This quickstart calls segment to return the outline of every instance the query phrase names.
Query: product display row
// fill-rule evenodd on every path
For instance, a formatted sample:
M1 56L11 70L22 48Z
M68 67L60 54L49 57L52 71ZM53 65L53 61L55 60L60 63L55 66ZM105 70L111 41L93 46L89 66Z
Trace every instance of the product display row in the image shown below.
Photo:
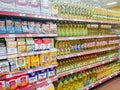
M54 48L54 39L52 38L8 38L4 39L0 39L0 50L2 50L2 52L0 52L0 55L12 54L23 53L28 52L32 52L41 51L50 50Z
M95 50L105 48L114 46L118 46L118 44L119 40L116 38L100 38L98 39L87 39L77 40L73 40L69 41L71 40L67 41L56 41L55 44L55 48L59 49L58 50L58 55L64 55L72 53L81 52L87 51L90 50Z
M12 58L11 58L7 60L1 60L0 63L0 71L1 69L0 73L0 77L1 76L11 73L9 72L15 73L21 71L23 71L36 68L48 67L53 65L57 65L57 59L56 61L57 55L57 54L54 50L53 52L47 53L43 53L39 55L33 55L24 57Z
M20 19L8 18L0 18L0 34L7 34L5 33L10 34L17 34L30 33L45 34L56 34L57 32L57 25L52 23L53 22L47 22L45 23L37 21L24 20Z
M114 73L119 71L120 65L120 63L116 62L114 62L107 64L103 65L87 70L83 71L73 74L71 74L71 75L60 78L59 81L54 82L55 90L82 90L83 88L88 86L89 84L94 83L97 81L102 79Z
M55 75L55 69L53 68L48 68L48 69L35 72L23 75L15 77L9 78L5 79L7 80L1 81L0 80L1 86L1 90L16 90L21 89L28 86L29 84L33 84L34 85L39 81L40 82L46 80L48 78L53 78Z
M81 1L75 3L75 1L68 0L67 2L58 0L54 0L53 3L53 4L57 9L58 7L58 16L63 17L69 18L73 18L88 19L95 19L100 20L115 21L119 21L120 15L120 13L119 12L107 9L100 8L96 8L92 6L92 7L88 5L88 3L86 4Z
M116 50L111 50L113 51L109 50L111 51L106 51L94 54L86 55L78 57L71 58L67 59L63 59L58 61L58 66L56 68L56 72L57 74L64 73L64 72L79 68L80 68L94 64L108 60L115 57L118 57L118 51Z
M116 31L119 30L117 25L102 24L88 23L74 22L68 22L62 21L58 21L57 24L57 32L58 36L62 37L65 36L63 37L68 36L72 36L70 37L75 36L85 36L100 35L111 35L116 34Z

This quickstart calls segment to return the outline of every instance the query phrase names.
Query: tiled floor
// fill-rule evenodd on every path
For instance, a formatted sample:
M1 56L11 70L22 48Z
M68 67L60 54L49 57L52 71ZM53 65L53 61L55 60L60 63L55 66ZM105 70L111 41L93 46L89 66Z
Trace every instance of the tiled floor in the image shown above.
M91 90L120 90L120 77L115 77L117 78L114 78L107 82L102 84L99 86Z

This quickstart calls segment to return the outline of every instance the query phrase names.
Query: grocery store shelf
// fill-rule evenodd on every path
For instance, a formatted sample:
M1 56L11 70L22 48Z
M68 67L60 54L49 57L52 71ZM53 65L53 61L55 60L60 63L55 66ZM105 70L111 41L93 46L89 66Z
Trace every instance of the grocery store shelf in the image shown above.
M72 37L56 37L57 42L58 41L71 40L84 39L88 39L97 38L101 38L114 37L118 37L118 35L103 35L99 36L100 35L96 36L84 36Z
M99 62L95 64L90 65L82 67L83 68L79 68L68 71L61 73L57 75L59 79L60 78L68 75L75 73L85 70L95 67L105 64L110 62L120 60L118 59L120 58L116 57L109 60L107 60L100 62Z
M0 80L2 80L8 78L14 77L26 74L38 71L43 70L54 67L57 67L57 65L50 65L46 67L41 67L33 69L26 70L17 72L16 73L14 72L15 73L10 73L7 75L0 77ZM3 79L1 79L1 78L2 78Z
M57 59L62 59L74 57L85 55L95 53L101 52L109 50L118 49L120 47L118 46L114 46L116 47L104 48L105 49L92 50L83 52L70 54L66 55L62 55L57 57Z
M56 34L0 34L0 38L4 38L13 37L54 37L58 35Z
M90 22L99 23L103 23L116 24L120 24L120 22L114 22L108 21L94 20L83 19L79 19L75 18L77 19L71 18L65 18L57 17L47 16L43 16L35 14L28 14L16 12L2 11L0 11L0 15L7 16L12 16L19 17L23 17L27 18L25 17L37 19L51 20L55 20L68 21L73 21L86 22Z
M43 51L41 51L29 52L18 54L14 54L8 55L0 56L0 60L4 59L13 58L19 57L22 56L27 56L40 54L44 53L48 52L47 53L55 51L56 51L58 50L54 48L54 49Z
M58 80L58 78L56 77L42 81L38 81L37 83L32 85L28 85L27 87L20 89L17 90L33 90L33 89L41 87L45 85L49 85L48 84Z
M119 72L115 72L115 73L110 75L106 77L101 80L98 81L94 83L89 85L89 86L84 88L83 90L88 90L101 84L107 81L116 76L120 74L120 70Z

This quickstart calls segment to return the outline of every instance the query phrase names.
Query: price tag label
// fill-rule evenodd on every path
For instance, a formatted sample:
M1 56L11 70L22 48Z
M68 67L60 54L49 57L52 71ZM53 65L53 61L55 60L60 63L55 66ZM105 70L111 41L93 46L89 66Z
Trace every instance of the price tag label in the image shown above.
M9 34L9 37L15 37L15 34Z
M78 53L77 55L80 56L82 54Z
M100 84L103 82L99 81Z
M27 53L24 53L19 56L27 56Z
M103 64L105 64L104 60L102 63Z
M47 81L49 84L52 83L51 79L47 79Z
M70 72L72 75L74 73L72 69Z
M15 58L19 55L15 54L13 55L8 55L8 58Z
M29 72L27 73L32 73L34 71L31 69L27 71Z
M6 78L11 78L12 76L12 74L8 74L10 75L6 75Z
M113 59L110 59L110 63L112 60Z
M8 57L6 56L1 56L0 59L6 59Z
M112 78L112 76L109 76L109 78Z
M66 54L65 58L69 58L71 56L67 55Z
M88 66L89 70L91 67L92 66Z
M27 37L32 37L34 35L30 34L27 34Z
M21 16L25 16L25 14L20 13L19 15Z
M92 87L94 87L94 84L92 84Z
M34 52L29 52L28 55L34 55Z

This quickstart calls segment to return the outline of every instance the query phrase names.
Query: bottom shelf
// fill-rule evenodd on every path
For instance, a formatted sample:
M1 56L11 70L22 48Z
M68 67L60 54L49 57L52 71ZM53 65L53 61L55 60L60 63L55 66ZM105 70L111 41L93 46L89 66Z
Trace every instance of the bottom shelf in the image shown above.
M120 74L120 70L119 72L115 72L115 73L108 76L104 78L103 79L91 84L87 87L83 88L83 90L88 90L97 86L107 81L116 76Z

